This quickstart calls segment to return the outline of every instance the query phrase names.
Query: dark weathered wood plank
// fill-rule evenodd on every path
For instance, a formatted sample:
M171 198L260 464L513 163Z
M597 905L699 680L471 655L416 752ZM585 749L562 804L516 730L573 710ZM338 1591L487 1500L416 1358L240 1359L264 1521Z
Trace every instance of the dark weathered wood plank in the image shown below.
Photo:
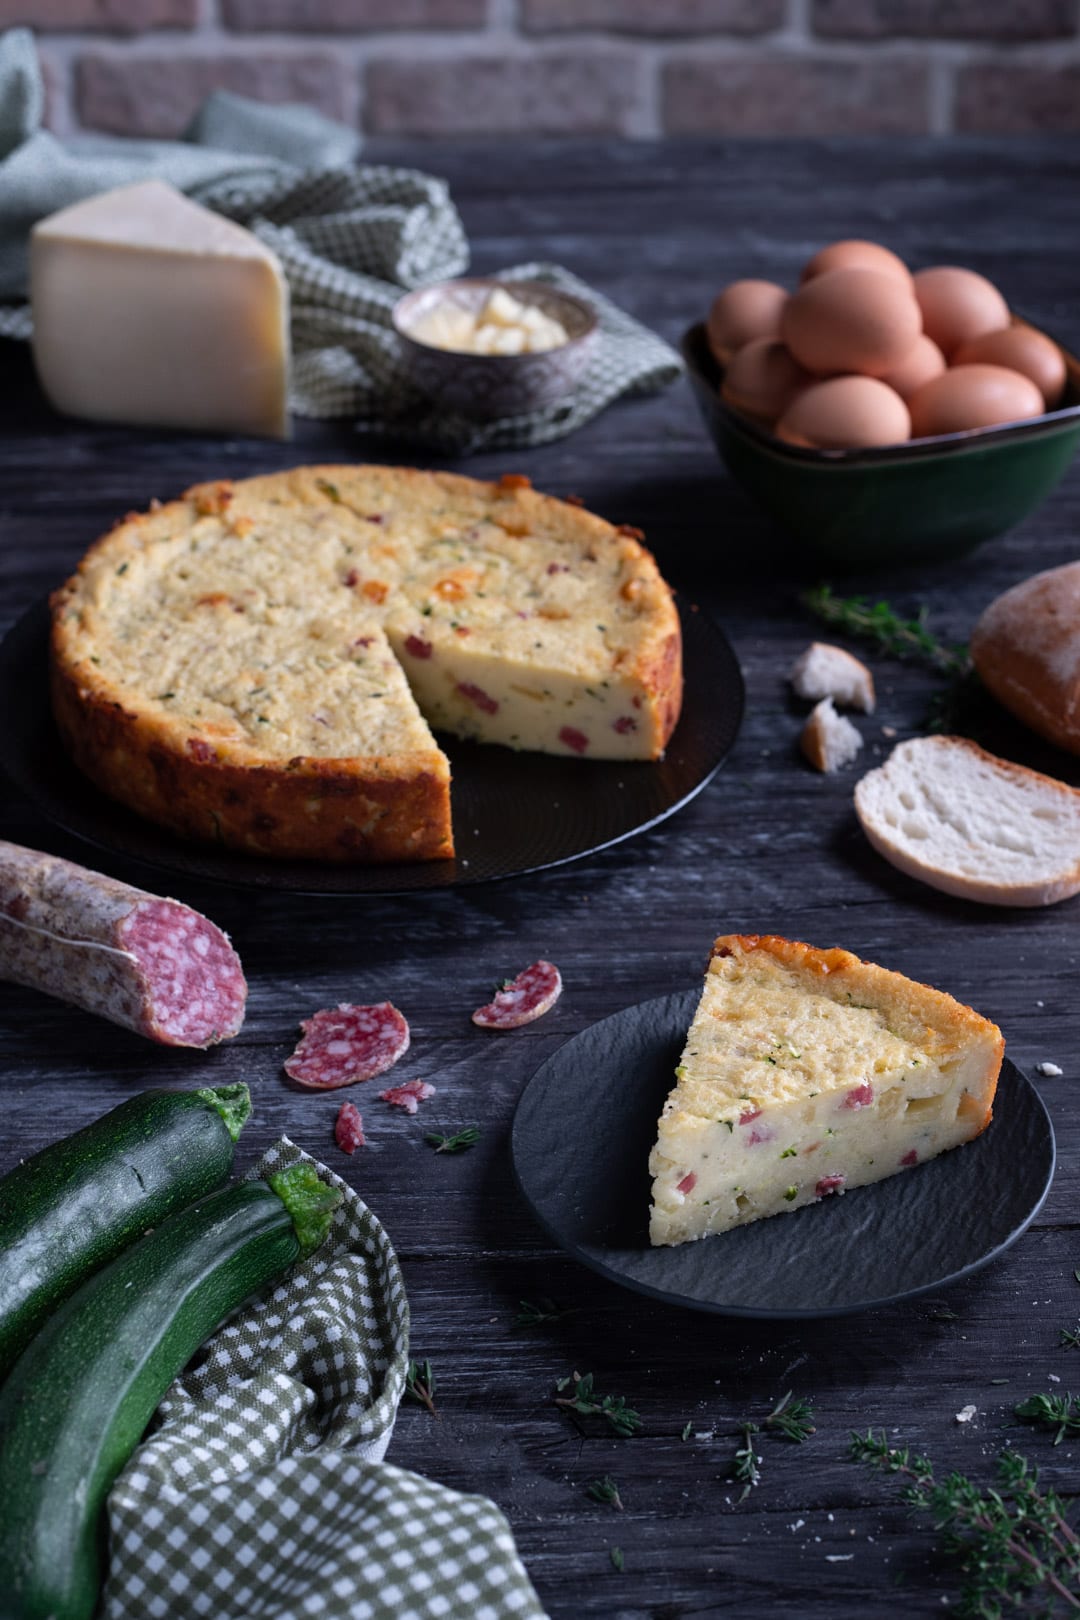
M579 492L597 511L644 526L669 576L725 624L745 669L749 702L744 732L718 779L667 827L576 866L495 887L403 900L317 901L169 883L234 933L252 982L251 1012L238 1042L212 1054L168 1053L29 992L0 985L1 1168L148 1084L245 1078L257 1102L242 1161L284 1131L343 1171L383 1218L401 1254L413 1310L415 1352L437 1364L443 1422L410 1405L402 1411L391 1458L502 1504L553 1617L686 1620L769 1611L784 1620L938 1613L956 1584L886 1484L844 1460L849 1429L874 1425L986 1480L999 1447L1017 1440L1061 1490L1080 1490L1076 1449L1017 1428L1010 1408L1030 1390L1075 1384L1080 1362L1057 1338L1080 1315L1080 1026L1078 901L1035 913L993 912L933 894L884 866L864 844L851 811L852 773L826 781L802 766L785 672L814 630L797 597L819 570L784 542L725 479L684 386L613 411L571 439L528 455L479 457L463 469L482 475L520 467L553 493ZM946 988L998 1019L1021 1068L1051 1058L1066 1074L1039 1083L1059 1133L1059 1175L1037 1225L1000 1264L939 1297L837 1323L755 1325L696 1316L623 1293L553 1251L516 1194L507 1157L514 1103L532 1070L566 1037L623 1006L695 983L718 930L774 931L845 946ZM562 260L674 340L724 281L747 273L789 278L814 246L837 234L880 235L916 262L955 259L997 276L1013 303L1074 342L1080 341L1075 275L1078 145L1066 141L608 145L373 147L373 155L437 166L452 180L483 270L536 257ZM410 460L400 447L367 445L346 424L301 424L287 447L59 424L38 397L25 353L0 347L0 628L61 577L115 516L202 478L365 454ZM337 1099L290 1091L280 1072L301 1015L335 1000L389 997L409 1013L415 1041L402 1072L434 1080L439 1095L412 1121L361 1095L372 1147L346 1162L331 1145ZM1075 470L1036 516L962 565L904 567L848 581L911 608L924 601L941 633L960 640L991 596L1031 571L1075 558L1080 478ZM483 1036L467 1020L493 979L542 953L561 964L568 989L552 1016L510 1037ZM802 1448L765 1441L762 1485L739 1507L727 1482L739 1420L762 1413L788 1387L815 1399L819 1432ZM581 1434L549 1403L555 1379L578 1367L641 1410L646 1431L630 1441ZM934 681L915 668L881 664L871 755L890 746L877 727L918 728ZM94 858L9 794L0 831L93 862ZM1002 750L1080 782L1080 766L998 721L994 733ZM421 1140L425 1127L482 1123L480 1146L457 1159L436 1158ZM535 1331L512 1326L519 1299L552 1294L572 1313ZM621 1482L624 1515L588 1502L587 1481L610 1471ZM154 887L165 880L109 859L109 870ZM979 1407L972 1425L954 1421L968 1401Z

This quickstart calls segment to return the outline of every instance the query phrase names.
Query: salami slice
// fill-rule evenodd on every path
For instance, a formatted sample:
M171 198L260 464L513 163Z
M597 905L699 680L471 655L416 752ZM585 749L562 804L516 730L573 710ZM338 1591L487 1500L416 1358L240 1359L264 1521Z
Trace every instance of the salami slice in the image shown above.
M432 1084L415 1079L401 1085L389 1088L379 1093L380 1099L402 1109L411 1115L416 1115L419 1102L426 1100L436 1094L436 1088Z
M344 1152L351 1155L357 1147L366 1145L361 1116L355 1105L350 1102L346 1102L341 1105L335 1124L335 1140L338 1147Z
M490 1029L510 1029L522 1026L540 1017L554 1005L563 990L559 969L549 962L540 959L497 990L493 1001L472 1013L473 1024Z
M204 916L176 901L158 897L62 859L0 841L0 977L53 995L165 1045L205 1047L235 1035L243 1022L247 987L241 964L226 935Z
M303 1037L284 1066L287 1074L299 1085L313 1089L332 1089L371 1079L392 1067L409 1047L409 1027L403 1015L388 1002L368 1006L342 1005L320 1011L301 1023Z

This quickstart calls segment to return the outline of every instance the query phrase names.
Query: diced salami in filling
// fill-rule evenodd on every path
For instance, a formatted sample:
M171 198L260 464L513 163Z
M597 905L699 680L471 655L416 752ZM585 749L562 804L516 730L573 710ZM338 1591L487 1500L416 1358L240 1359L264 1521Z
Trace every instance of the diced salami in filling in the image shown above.
M499 989L491 1002L472 1013L472 1021L480 1027L492 1029L507 1029L519 1027L540 1017L554 1005L562 991L562 981L558 968L549 962L540 959Z
M284 1066L287 1074L299 1085L313 1089L332 1089L371 1079L392 1067L409 1047L409 1027L403 1015L388 1002L367 1006L344 1004L320 1011L300 1024L304 1036Z
M467 700L472 703L483 712L492 715L499 711L499 702L474 683L460 682L456 685L458 692Z
M243 1020L247 988L239 958L224 933L202 915L168 898L138 902L118 928L119 945L133 955L144 984L147 1033L163 1043L202 1047L236 1034Z

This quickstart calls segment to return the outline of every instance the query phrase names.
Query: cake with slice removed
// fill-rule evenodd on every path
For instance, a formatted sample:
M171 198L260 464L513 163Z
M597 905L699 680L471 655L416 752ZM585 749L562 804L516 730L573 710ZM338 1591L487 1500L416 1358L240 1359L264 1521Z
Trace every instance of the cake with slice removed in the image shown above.
M659 760L678 719L682 695L681 626L675 601L639 534L533 490L523 475L506 474L496 483L410 468L313 466L194 487L182 499L129 515L89 550L75 573L52 597L51 686L57 728L75 764L106 794L179 835L264 857L367 862L436 860L453 856L449 762L429 727L479 742L588 760ZM500 766L509 782L521 769L509 752Z
M774 936L730 935L715 940L701 997L658 1129L649 1167L653 1180L650 1243L671 1246L719 1232L896 1174L976 1137L988 1124L1005 1045L998 1027L950 996L837 949L823 950Z

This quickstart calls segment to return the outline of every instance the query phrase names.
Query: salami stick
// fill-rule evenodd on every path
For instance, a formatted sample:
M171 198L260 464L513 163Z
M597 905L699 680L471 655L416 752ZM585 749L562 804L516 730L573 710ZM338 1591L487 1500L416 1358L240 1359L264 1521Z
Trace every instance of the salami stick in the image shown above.
M0 841L0 978L48 993L166 1045L204 1047L237 1034L243 1019L247 987L241 964L226 935L199 913L173 900L164 899L56 857Z

